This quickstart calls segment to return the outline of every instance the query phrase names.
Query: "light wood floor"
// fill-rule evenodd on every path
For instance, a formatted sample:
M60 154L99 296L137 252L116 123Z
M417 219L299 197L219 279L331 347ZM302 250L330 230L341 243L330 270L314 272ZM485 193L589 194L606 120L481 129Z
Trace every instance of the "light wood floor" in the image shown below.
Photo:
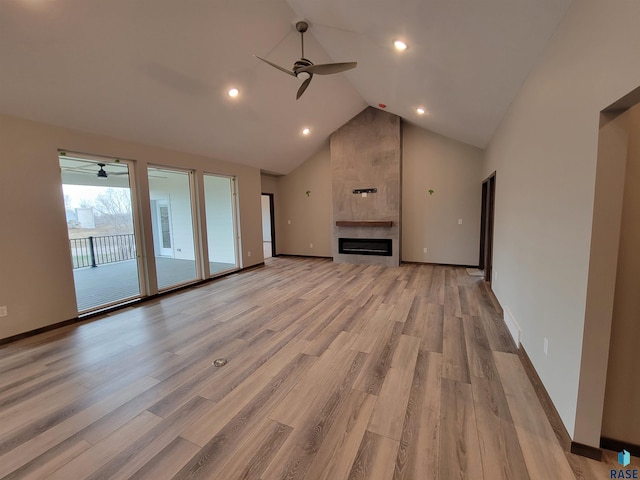
M500 316L478 277L470 277L463 268L407 264L397 268L336 265L327 260L283 257L268 260L266 266L118 312L96 321L49 332L0 347L0 478L109 479L149 478L255 479L518 479L572 479L572 465L579 478L607 479L609 466L563 453L528 380ZM227 357L228 365L214 368L213 359Z

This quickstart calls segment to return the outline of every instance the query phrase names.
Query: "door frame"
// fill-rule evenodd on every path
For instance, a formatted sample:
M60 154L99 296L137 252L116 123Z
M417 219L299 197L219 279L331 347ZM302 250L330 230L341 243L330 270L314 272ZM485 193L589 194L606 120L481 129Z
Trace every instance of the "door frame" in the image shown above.
M97 311L103 310L125 304L132 301L145 297L149 294L149 286L146 273L145 254L142 230L142 217L139 208L138 184L137 180L136 161L131 159L118 158L63 149L58 149L58 163L61 157L72 157L79 160L93 163L96 168L100 162L106 164L105 168L115 164L126 165L128 182L129 198L131 206L131 210L134 240L136 249L136 262L139 292L137 295L119 299L106 304L99 305L85 310L79 310L78 305L76 283L74 278L74 296L76 300L76 310L80 316L87 315ZM61 177L61 186L65 183Z
M492 263L493 259L494 216L495 210L496 171L494 172L482 182L481 230L480 235L479 269L484 271L484 280L491 283L493 267Z
M276 245L275 214L275 210L274 193L269 193L264 192L260 195L269 197L270 218L271 238L271 243L272 257L276 257Z

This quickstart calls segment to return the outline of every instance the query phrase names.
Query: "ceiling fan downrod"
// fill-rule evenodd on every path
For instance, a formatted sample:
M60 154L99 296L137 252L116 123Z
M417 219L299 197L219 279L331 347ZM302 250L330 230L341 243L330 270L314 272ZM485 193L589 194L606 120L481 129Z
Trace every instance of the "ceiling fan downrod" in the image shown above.
M305 21L298 21L296 24L296 29L301 35L301 53L302 53L301 57L304 58L304 34L308 29L308 23Z

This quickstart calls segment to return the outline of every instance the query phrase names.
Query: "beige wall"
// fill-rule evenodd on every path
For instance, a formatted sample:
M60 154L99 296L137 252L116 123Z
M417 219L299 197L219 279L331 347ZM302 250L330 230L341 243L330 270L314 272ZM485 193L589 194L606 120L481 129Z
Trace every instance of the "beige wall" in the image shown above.
M332 229L332 201L330 153L328 141L320 151L286 176L278 177L275 201L276 233L276 246L278 254L302 255L326 257L332 257L331 233ZM308 197L306 191L311 191Z
M240 231L242 242L242 265L246 267L263 262L262 251L260 197L260 173L258 169L178 152L157 148L4 116L0 116L0 220L2 227L0 234L0 304L8 307L8 316L0 319L0 338L4 338L76 317L75 297L58 160L58 149L136 160L137 184L144 227L143 231L144 245L148 252L152 252L151 218L146 169L148 164L177 167L237 176L238 180Z
M478 261L481 188L482 176L482 150L447 138L413 125L403 123L403 242L402 261L409 261L476 265ZM278 253L326 256L332 257L331 231L333 227L330 153L328 143L322 150L289 175L277 177L262 174L262 192L275 194L276 244ZM313 251L308 246L310 236L322 239L322 243L315 242ZM426 238L428 255L421 253ZM431 197L427 192L431 187L436 192ZM306 215L306 208L313 212L313 217ZM308 199L304 194L308 190L313 191ZM462 226L457 224L458 217L463 219Z
M629 110L629 135L617 266L609 356L602 428L602 433L604 437L640 445L640 379L638 372L640 365L637 349L640 342L640 262L640 175L640 104Z
M592 327L585 323L596 170L599 111L640 85L640 64L636 61L640 32L636 24L640 14L640 2L584 0L573 3L564 20L526 81L486 151L483 176L497 170L496 210L493 289L504 307L509 308L522 330L522 341L574 441L594 446L598 445L602 409L598 414L597 403L601 405L604 388L601 377L580 366L584 359L590 359L606 366L607 351L584 330ZM606 295L610 285L600 285L590 295ZM549 343L548 356L542 352L545 337ZM607 322L606 311L599 320Z
M402 218L403 232L402 261L468 265L478 265L479 256L480 219L482 188L482 150L442 136L405 122L403 126L403 167ZM429 194L430 188L435 193ZM457 223L462 218L462 225ZM422 250L427 247L427 254Z
M261 183L262 193L272 193L275 195L278 191L278 180L279 176L272 175L263 173L261 176Z

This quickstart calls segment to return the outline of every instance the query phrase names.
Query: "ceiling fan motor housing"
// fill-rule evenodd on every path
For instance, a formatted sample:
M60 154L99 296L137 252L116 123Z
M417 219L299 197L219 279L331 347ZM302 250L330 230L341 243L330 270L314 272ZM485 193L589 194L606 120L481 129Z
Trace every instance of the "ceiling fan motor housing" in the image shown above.
M300 72L299 70L302 68L312 66L313 62L305 58L302 58L294 63L293 70L297 78L304 80L309 78L313 75L308 72Z
M107 166L103 163L99 163L97 164L100 168L99 171L97 173L97 177L102 178L107 178L108 176L107 172L104 169L105 166Z

